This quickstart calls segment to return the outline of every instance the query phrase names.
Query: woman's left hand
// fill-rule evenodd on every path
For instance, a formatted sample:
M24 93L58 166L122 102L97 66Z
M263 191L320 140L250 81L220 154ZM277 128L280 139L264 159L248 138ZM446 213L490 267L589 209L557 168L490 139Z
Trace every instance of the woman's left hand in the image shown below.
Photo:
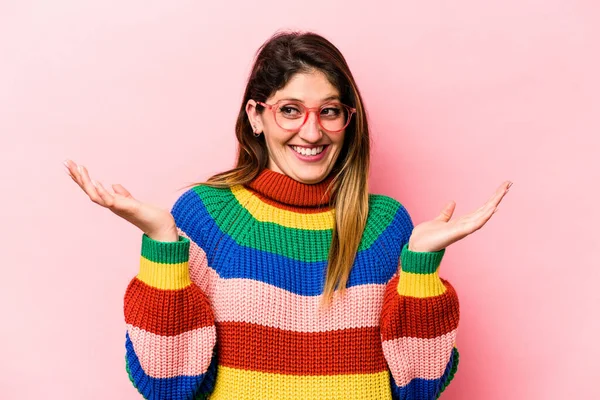
M449 202L439 215L435 219L417 225L413 230L409 240L408 249L415 252L436 252L465 237L482 227L491 217L495 213L500 202L506 194L513 182L505 181L499 187L494 195L481 207L475 211L452 221L450 220L457 204L453 201Z

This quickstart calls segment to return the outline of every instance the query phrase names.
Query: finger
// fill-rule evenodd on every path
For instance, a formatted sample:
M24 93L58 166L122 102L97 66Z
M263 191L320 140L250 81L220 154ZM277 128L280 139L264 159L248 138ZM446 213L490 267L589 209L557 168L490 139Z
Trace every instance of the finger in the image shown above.
M494 208L481 208L473 212L463 216L453 221L456 225L459 232L464 235L467 235L481 228L493 213Z
M102 200L97 192L96 188L92 183L87 171L87 170L83 165L79 165L78 169L79 169L81 181L82 182L83 188L93 202L101 204Z
M469 234L481 228L491 217L497 210L500 202L505 195L512 184L510 181L504 181L498 188L496 192L484 205L473 212L462 217L456 221L460 231L464 234Z
M63 161L63 163L69 172L71 172L72 164L74 164L74 162L68 159L67 159Z
M498 188L495 192L481 208L481 209L485 209L491 207L489 206L494 206L498 203L505 192L505 190L502 186Z
M72 171L75 178L78 183L83 190L85 191L85 189L82 174L81 166L76 164L76 168Z
M70 175L71 179L79 186L80 186L80 184L78 180L71 174Z
M480 220L476 220L474 226L475 230L477 230L484 226L498 209L497 207L494 208L489 210L478 219Z
M96 189L98 194L102 200L102 205L106 207L111 207L113 206L115 201L114 196L109 193L103 186L101 183L96 181L92 180L92 184L94 185Z
M82 183L80 179L79 169L77 164L70 160L66 160L64 163L67 167L68 171L70 174L72 179L83 189Z
M65 167L65 171L72 180L79 185L79 183L75 177L71 169L71 167L67 161L69 161L68 160L64 162Z
M132 196L129 191L126 190L122 185L118 184L113 184L112 187L115 192L123 196L130 198L132 198Z
M490 197L486 203L472 213L474 215L478 214L485 213L491 209L496 208L508 191L511 185L512 187L512 182L506 181L499 186L494 194Z
M65 170L66 173L70 176L72 176L72 174L70 170L69 160L64 160L63 163Z
M454 201L452 201L446 204L446 205L439 215L435 218L434 219L439 221L448 222L451 218L454 212L456 204Z
M477 210L461 217L462 222L476 225L484 218L491 214L496 207L489 204L485 204L487 205L481 207Z
M472 216L468 223L469 223L470 227L472 233L484 226L491 217L498 209L498 206L493 208L489 208L475 216Z
M485 222L481 218L477 219L471 218L462 218L455 221L456 228L460 237L466 236L472 233L481 228Z
M494 199L491 200L487 206L486 209L492 209L490 210L496 209L504 197L508 192L508 188L504 188L495 195Z

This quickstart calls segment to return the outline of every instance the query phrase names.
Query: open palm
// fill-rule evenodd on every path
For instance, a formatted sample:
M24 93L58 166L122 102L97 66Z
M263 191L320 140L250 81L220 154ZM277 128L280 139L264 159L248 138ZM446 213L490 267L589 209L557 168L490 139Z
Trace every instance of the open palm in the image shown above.
M91 179L86 168L82 165L78 165L69 159L64 162L67 173L75 183L77 183L88 196L92 202L108 209L115 214L136 226L151 237L161 238L168 237L176 237L176 225L173 217L169 211L154 205L140 201L132 196L130 192L121 185L117 184L111 185L114 192L110 192L99 182Z
M450 220L455 209L456 204L453 200L447 204L439 215L434 219L415 226L411 235L408 246L409 250L417 252L435 252L441 250L481 228L491 217L495 213L500 202L509 190L513 182L505 181L498 188L493 196L482 206L478 209L468 214L454 220Z

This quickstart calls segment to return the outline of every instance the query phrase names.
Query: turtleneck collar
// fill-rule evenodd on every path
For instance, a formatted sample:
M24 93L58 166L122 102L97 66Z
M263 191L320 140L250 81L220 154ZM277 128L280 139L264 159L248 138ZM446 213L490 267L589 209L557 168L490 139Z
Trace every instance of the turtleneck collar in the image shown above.
M262 197L281 204L292 207L328 207L331 196L327 188L333 178L333 174L331 174L321 182L314 184L306 184L295 180L287 175L264 168L255 179L246 186L256 192Z

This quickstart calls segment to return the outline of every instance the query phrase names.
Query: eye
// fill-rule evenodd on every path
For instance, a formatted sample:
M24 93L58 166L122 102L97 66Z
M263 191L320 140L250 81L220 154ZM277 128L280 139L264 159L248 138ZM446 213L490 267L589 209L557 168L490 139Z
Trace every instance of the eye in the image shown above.
M331 104L324 106L325 107L321 109L321 115L328 118L335 118L341 115L342 111L341 106L333 104L332 106Z
M302 112L300 108L296 105L292 104L287 104L279 107L278 112L280 112L283 116L291 118L301 116Z

